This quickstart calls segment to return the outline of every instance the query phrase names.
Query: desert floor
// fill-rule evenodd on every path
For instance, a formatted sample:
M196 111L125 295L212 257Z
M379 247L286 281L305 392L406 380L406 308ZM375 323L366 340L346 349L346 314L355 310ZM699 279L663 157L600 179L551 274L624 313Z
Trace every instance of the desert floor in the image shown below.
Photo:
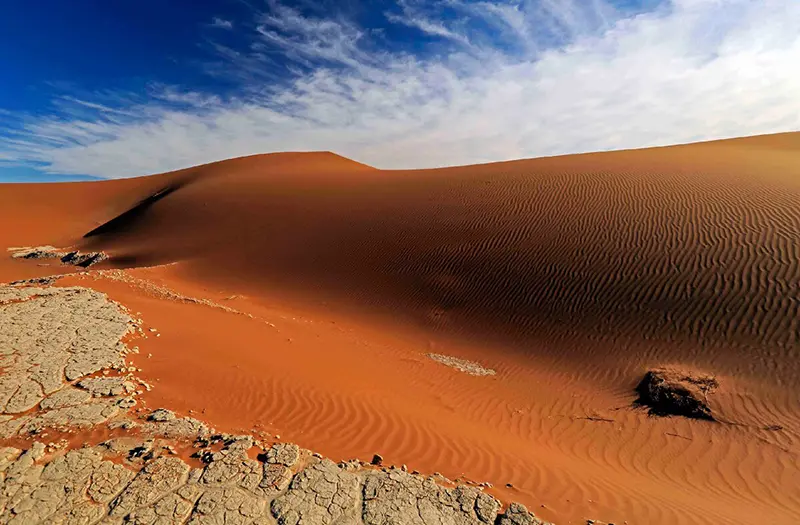
M118 181L33 185L0 184L0 247L47 245L108 253L111 259L83 270L51 259L25 260L0 253L0 283L66 273L53 287L87 286L126 306L142 323L143 332L128 341L140 351L125 357L152 388L139 396L143 407L163 407L206 422L222 432L251 434L267 441L286 440L336 460L382 455L385 463L474 484L491 483L487 491L504 502L519 501L543 518L561 524L597 519L615 523L798 523L800 512L800 134L784 134L662 148L537 159L433 170L382 171L327 153L272 154L231 160L172 173ZM652 416L634 405L636 384L648 368L671 364L716 375L721 386L709 400L717 421ZM431 358L430 354L462 358L496 373L473 376Z

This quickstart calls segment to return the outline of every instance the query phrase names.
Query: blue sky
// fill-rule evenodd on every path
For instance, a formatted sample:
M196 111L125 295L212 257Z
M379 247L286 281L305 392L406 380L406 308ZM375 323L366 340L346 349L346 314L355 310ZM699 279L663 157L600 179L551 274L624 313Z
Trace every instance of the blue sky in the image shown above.
M275 151L330 150L380 168L430 167L599 150L649 146L800 129L800 2L793 0L342 0L329 2L262 0L119 0L42 0L35 2L6 2L0 10L0 180L68 180L145 175L242 155Z

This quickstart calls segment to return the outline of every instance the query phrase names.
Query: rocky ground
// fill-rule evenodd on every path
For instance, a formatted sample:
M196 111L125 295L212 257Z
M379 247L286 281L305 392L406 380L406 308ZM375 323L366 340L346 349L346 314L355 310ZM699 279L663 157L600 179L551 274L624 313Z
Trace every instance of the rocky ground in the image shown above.
M109 257L103 252L82 252L74 250L67 251L61 250L51 246L40 246L38 247L24 247L12 248L7 251L12 251L12 257L19 259L58 259L63 264L86 268L103 261Z
M288 443L264 444L251 437L217 434L203 422L162 409L137 413L137 395L152 387L136 378L136 369L126 363L126 354L137 351L124 344L123 336L138 329L138 321L103 294L87 288L36 287L26 285L0 286L0 444L10 445L0 448L0 524L269 524L342 524L533 525L542 523L521 505L511 504L503 513L497 499L473 486L446 487L435 479L392 468L378 468L356 461L337 463ZM70 437L88 436L99 431L106 436L102 441L75 447Z

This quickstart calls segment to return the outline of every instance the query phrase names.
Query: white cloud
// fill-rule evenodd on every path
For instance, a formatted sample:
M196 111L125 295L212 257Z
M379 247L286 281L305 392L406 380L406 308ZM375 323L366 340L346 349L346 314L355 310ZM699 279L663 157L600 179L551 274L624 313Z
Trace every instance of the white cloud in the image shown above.
M444 21L436 19L426 14L425 10L424 3L418 4L412 0L398 0L397 3L401 10L400 14L389 11L385 13L386 18L392 22L409 26L418 30L430 36L447 39L466 46L470 46L469 38L459 30L450 29ZM456 25L461 21L457 19L455 21Z
M229 54L227 73L249 79L238 97L226 98L161 85L143 97L119 93L116 105L102 97L60 101L74 111L51 117L24 117L14 126L12 140L0 141L0 160L45 164L45 171L119 177L164 171L241 155L283 150L330 150L382 168L427 167L596 150L645 146L800 129L800 3L795 0L676 0L636 14L622 14L605 4L555 0L519 2L444 0L442 5L457 15L436 19L430 7L402 11L392 16L424 18L461 37L444 39L449 43L428 56L413 57L400 52L378 51L369 31L347 20L314 18L277 4L258 20L260 36L249 51ZM291 83L264 86L257 65L268 66L262 53L277 49L300 67ZM508 29L496 40L500 26ZM515 48L508 39L523 43Z
M210 24L211 27L228 30L230 30L233 28L233 22L229 20L222 19L215 16Z
M358 46L364 35L362 30L348 21L316 18L304 16L297 10L271 1L271 12L261 15L257 28L262 40L256 47L266 46L280 49L290 59L301 61L305 65L311 67L319 61L328 64L332 63L355 67L369 60L369 56Z

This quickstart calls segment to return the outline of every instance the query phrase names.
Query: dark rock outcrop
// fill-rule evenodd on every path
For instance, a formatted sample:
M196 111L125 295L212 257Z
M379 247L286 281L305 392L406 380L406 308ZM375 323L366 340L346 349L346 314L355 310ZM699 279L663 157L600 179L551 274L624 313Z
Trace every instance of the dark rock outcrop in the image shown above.
M81 252L76 250L67 252L58 249L49 245L47 246L17 248L13 249L12 257L26 259L58 259L63 264L86 268L108 259L108 255L102 252Z
M636 388L639 397L636 402L638 405L648 407L651 414L660 416L675 415L698 419L715 420L708 404L708 395L714 391L719 385L717 381L713 376L702 374L694 374L674 368L658 368L647 372Z
M81 253L77 251L73 251L66 254L60 258L62 263L85 268L106 260L108 256L101 252L97 252Z

